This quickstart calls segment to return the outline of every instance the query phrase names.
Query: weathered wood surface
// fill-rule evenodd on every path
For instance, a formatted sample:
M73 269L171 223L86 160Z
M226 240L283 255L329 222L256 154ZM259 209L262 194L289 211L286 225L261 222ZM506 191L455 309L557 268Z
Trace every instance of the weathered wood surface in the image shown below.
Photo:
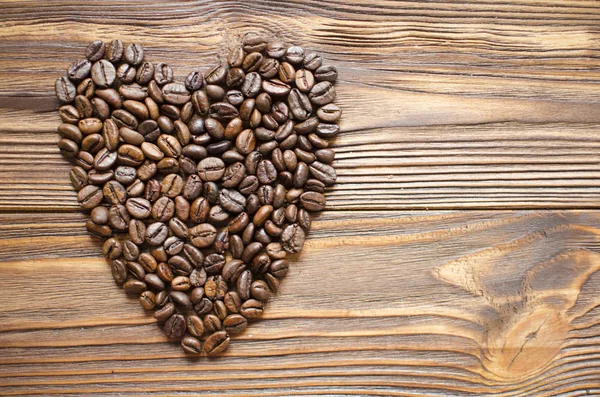
M488 1L466 2L384 1L278 1L128 2L10 1L0 3L0 292L0 395L204 395L247 396L596 395L600 394L600 160L600 93L600 3L593 1ZM216 62L219 46L232 44L242 32L261 28L320 52L340 70L339 104L344 110L343 131L335 143L340 182L328 195L329 210L317 219L305 248L263 317L238 338L221 358L186 358L178 346L168 343L151 317L114 285L98 244L87 235L67 176L68 164L58 155L53 81L93 38L143 42L152 61L169 57L178 77Z

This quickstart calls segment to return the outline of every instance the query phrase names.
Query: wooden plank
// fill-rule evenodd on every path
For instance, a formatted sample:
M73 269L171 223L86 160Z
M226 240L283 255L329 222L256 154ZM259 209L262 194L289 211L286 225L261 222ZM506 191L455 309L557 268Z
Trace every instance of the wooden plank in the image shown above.
M84 233L82 214L0 214L0 285L4 298L0 311L0 395L33 394L137 394L140 390L161 395L209 393L214 390L228 390L223 395L488 395L559 395L588 390L594 394L600 372L600 243L600 211L559 211L377 212L327 212L317 219L303 251L294 261L278 295L269 304L264 316L237 339L223 356L212 360L187 358L178 347L168 343L152 317L145 315L134 298L128 298L115 284L95 242Z
M362 132L342 133L333 144L337 158L335 165L339 176L337 185L327 193L328 210L487 208L598 208L600 204L600 141L595 124L535 124L503 123L480 126L380 128ZM69 163L58 153L56 133L50 131L38 133L12 132L0 133L0 211L15 210L62 211L78 209L75 192L68 179Z
M400 209L598 208L600 204L597 131L600 120L598 53L600 6L592 1L574 1L564 4L538 0L526 3L483 1L468 3L438 2L429 5L416 1L363 3L332 0L323 2L301 1L280 5L261 0L245 6L234 2L173 3L160 5L138 2L97 2L82 9L76 2L60 1L47 6L31 1L13 1L0 4L5 29L0 29L0 79L12 82L0 88L0 211L20 210L65 211L77 208L66 174L67 167L54 146L58 121L52 83L73 58L80 57L87 41L98 38L125 37L145 44L150 60L171 59L180 78L194 68L206 69L248 29L261 29L318 51L340 68L339 103L343 110L342 132L333 145L338 153L339 184L328 196L330 210ZM34 167L22 163L23 157L28 158Z

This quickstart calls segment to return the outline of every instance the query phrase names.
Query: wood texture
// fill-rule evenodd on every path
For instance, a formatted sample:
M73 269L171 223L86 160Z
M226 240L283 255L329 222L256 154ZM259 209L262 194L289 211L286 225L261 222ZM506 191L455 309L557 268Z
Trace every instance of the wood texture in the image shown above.
M294 1L98 2L7 0L0 3L0 292L0 395L305 396L569 396L600 395L600 137L600 67L600 3L594 1L486 0L466 2L298 0ZM339 183L327 194L328 210L316 220L306 245L263 318L238 337L223 357L192 359L165 338L151 317L114 285L97 241L88 236L66 173L69 166L56 149L58 119L52 82L91 40L118 37L146 45L149 60L170 59L178 77L213 63L249 29L265 31L317 51L339 68L338 103L344 110L342 132L335 142Z

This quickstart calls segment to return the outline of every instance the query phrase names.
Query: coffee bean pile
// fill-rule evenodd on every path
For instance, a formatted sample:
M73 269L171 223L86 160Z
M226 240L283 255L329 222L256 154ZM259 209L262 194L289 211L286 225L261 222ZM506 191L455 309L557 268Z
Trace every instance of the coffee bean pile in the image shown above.
M246 33L240 46L232 49L225 64L215 66L205 73L194 71L181 82L175 82L171 67L165 64L146 61L143 47L137 43L126 46L118 39L108 44L95 40L85 49L85 59L76 60L55 83L56 96L63 105L58 111L63 122L58 128L60 152L75 163L69 174L81 207L92 212L86 226L90 233L104 239L103 254L110 262L114 280L128 293L137 295L144 310L152 311L169 338L180 341L185 352L215 354L227 349L231 335L244 331L249 320L258 317L288 271L287 255L300 252L311 224L311 213L323 210L326 203L323 191L335 182L334 153L327 141L338 133L341 110L334 103L337 68L322 64L322 58L296 45L287 46L256 33Z

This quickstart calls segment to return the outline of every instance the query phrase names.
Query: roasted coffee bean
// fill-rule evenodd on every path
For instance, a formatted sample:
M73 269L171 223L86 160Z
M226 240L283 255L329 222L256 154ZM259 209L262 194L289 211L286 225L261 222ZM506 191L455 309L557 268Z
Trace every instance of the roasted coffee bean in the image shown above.
M260 52L267 48L268 42L265 36L257 32L247 32L243 37L242 42L243 48L247 53L256 52Z
M257 70L258 70L262 63L264 58L262 54L259 52L252 52L245 56L245 57L242 63L242 68L247 72L253 72Z
M180 110L177 106L168 104L164 104L160 106L161 115L162 114L172 120L176 120L180 118Z
M282 57L285 53L287 48L282 42L278 41L272 41L267 44L266 50L268 55L273 58L277 59Z
M138 295L147 288L146 284L143 281L132 279L127 281L123 284L123 288L127 294Z
M86 47L85 51L85 55L88 60L95 62L103 58L105 54L106 50L106 46L101 40L97 40L92 42Z
M186 309L191 308L191 302L187 294L183 292L178 290L173 290L175 291L171 291L169 295L172 302L178 307L185 310ZM177 278L173 279L172 283L176 280L176 279Z
M242 305L240 309L240 314L246 318L246 319L250 319L257 318L261 316L263 312L263 303L255 299L247 299Z
M271 296L271 293L269 289L268 285L265 281L261 280L257 280L252 283L251 288L251 294L254 299L264 302L268 301Z
M222 254L229 248L229 235L227 229L223 229L225 230L220 230L217 234L214 245L215 249L215 252Z
M242 84L240 91L247 97L254 97L258 95L260 91L262 83L262 79L260 75L256 72L251 72L246 75Z
M207 223L203 223L189 229L190 240L194 246L200 248L204 248L209 246L213 244L216 238L217 231L213 225Z
M89 78L85 78L77 87L76 90L78 95L81 95L86 97L91 100L94 99L95 91L96 87L95 84L92 79L88 77Z
M141 293L139 298L140 304L145 310L152 310L155 308L156 304L156 297L154 293L150 291L145 291Z
M144 222L140 220L136 219L129 220L128 230L131 240L136 244L140 245L144 243L146 231L146 226Z
M55 85L55 92L58 99L61 103L71 103L75 98L77 94L75 85L71 82L67 76L62 76L56 80Z
M86 227L89 233L99 238L107 238L111 236L112 232L111 228L105 225L99 225L90 220L89 219L86 223Z
M212 334L205 340L204 344L204 348L205 352L209 355L215 355L221 353L227 349L230 341L230 338L226 331L219 331Z
M185 336L181 341L181 345L184 351L188 353L195 354L199 354L203 351L203 346L201 341L191 336Z
M178 339L176 340L182 339L184 335L187 328L186 320L183 315L179 314L174 314L166 322L164 327L164 331L168 338L173 339Z
M114 205L109 210L109 224L115 229L120 231L127 230L130 219L130 216L125 206L121 205Z
M283 248L289 253L295 253L299 252L302 248L304 244L305 238L305 233L303 229L297 224L292 224L285 228L281 237L281 243Z
M230 334L238 334L243 332L247 327L247 322L246 318L241 315L237 314L231 314L224 319L222 323L224 330Z
M79 121L80 117L79 113L75 107L71 105L64 105L59 108L59 115L64 123L75 124ZM60 134L60 129L59 132Z
M254 150L256 145L256 141L254 133L251 129L247 129L242 131L237 135L235 143L237 151L243 154L248 154Z
M337 78L338 74L337 69L333 66L327 65L323 65L318 68L314 71L314 75L317 81L323 81L334 82Z
M225 165L223 161L219 158L213 157L207 157L199 162L198 167L198 173L202 181L216 181L220 179L224 175L225 171Z
M154 72L154 79L158 85L163 85L169 83L173 81L173 72L171 67L164 63L160 63L156 65Z
M168 320L171 316L175 314L176 308L175 310L175 306L172 302L168 302L160 309L155 312L154 317L160 322L164 322Z
M103 194L99 187L92 185L87 185L79 191L78 196L78 201L81 207L85 209L91 209L99 205L103 198Z
M334 168L329 165L316 161L309 166L310 173L318 180L322 182L326 185L332 185L337 178L337 176Z
M205 91L209 98L214 101L218 102L223 100L225 97L225 93L226 95L225 89L218 85L210 84L205 87ZM209 107L209 111L210 113L210 109Z
M124 59L128 64L136 66L141 64L144 58L144 51L143 47L139 44L129 44L124 51Z
M110 42L106 47L105 55L108 60L113 63L119 62L122 58L124 50L121 40L116 39Z
M91 75L92 79L97 86L102 88L106 88L111 86L115 80L117 76L116 70L112 63L106 60L101 60L93 64L91 71Z
M92 67L92 63L87 59L80 59L72 63L67 70L67 74L69 78L73 81L79 81L87 78L90 74Z
M148 225L146 232L146 242L149 244L154 246L163 244L166 239L168 235L168 227L164 223L160 222L156 222Z
M126 263L121 260L117 259L112 261L111 266L111 272L114 279L117 285L122 285L126 282L127 274Z
M162 94L164 101L170 104L175 105L183 105L191 99L191 94L186 88L184 84L172 82L165 84L162 88Z
M132 83L135 79L137 71L134 66L125 63L119 65L116 71L116 76L120 82L125 84Z

